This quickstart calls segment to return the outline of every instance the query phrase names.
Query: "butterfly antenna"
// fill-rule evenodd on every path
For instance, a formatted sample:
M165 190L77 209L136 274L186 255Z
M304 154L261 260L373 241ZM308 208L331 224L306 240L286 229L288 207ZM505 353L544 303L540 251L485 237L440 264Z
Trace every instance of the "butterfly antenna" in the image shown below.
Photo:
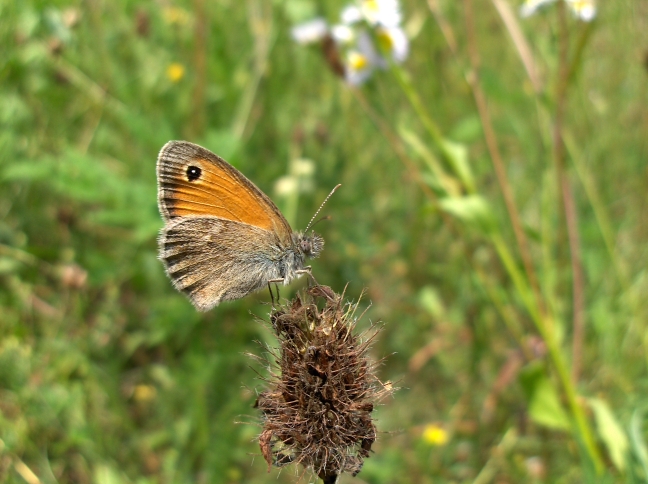
M317 220L317 221L310 225L310 227L311 229L315 227L319 222L326 220L331 220L332 217L329 215L325 215L327 216L323 216Z
M306 232L312 227L313 223L313 222L329 199L333 194L341 185L342 184L337 184L331 191L322 203L311 219L304 232Z

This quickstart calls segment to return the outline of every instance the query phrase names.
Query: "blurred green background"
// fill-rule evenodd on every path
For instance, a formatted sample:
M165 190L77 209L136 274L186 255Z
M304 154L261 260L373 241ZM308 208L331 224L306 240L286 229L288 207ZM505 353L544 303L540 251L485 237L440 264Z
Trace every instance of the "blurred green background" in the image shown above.
M380 321L385 325L372 350L382 380L401 388L374 411L380 435L360 475L340 482L394 483L641 482L648 481L647 263L648 123L648 3L639 0L601 1L594 22L580 22L557 3L526 19L519 18L517 1L404 0L404 28L411 42L409 58L354 88L333 74L317 46L302 46L291 40L291 26L320 14L334 24L346 2L305 0L161 0L152 2L92 0L0 0L0 481L21 483L208 483L315 482L296 467L268 471L254 438L261 432L253 406L265 370L245 353L264 354L258 342L273 345L271 333L253 317L269 314L267 291L200 315L170 284L156 256L156 236L162 224L156 206L155 160L160 147L173 138L202 144L231 162L274 199L296 229L304 227L333 185L342 184L323 211L333 219L316 227L326 240L325 251L312 265L318 280L347 295L369 309L360 327ZM505 170L498 174L484 134L492 133ZM284 298L306 283L303 279L282 291ZM490 116L476 107L481 92ZM511 222L511 206L519 215L519 223ZM507 208L503 185L513 195ZM524 264L524 239L531 263Z

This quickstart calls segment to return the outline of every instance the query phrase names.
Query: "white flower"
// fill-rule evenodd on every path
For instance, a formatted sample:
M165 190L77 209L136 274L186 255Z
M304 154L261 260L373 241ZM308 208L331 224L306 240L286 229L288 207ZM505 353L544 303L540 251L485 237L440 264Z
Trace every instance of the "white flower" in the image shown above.
M535 14L538 9L548 4L555 3L556 0L526 0L524 4L520 8L520 15L525 18Z
M330 26L321 17L296 26L292 30L292 39L301 44L315 43L327 38L326 48L334 51L327 51L326 57L333 70L339 75L343 73L346 81L353 86L364 83L377 68L384 69L388 67L390 61L401 64L409 55L409 40L400 25L402 17L398 0L356 0L354 4L349 5L341 11L341 24Z
M384 27L395 27L399 26L402 20L402 17L398 0L362 0L360 4L360 9L365 20L371 25L380 25Z
M302 45L314 43L321 41L328 33L329 29L328 25L325 19L319 17L297 25L291 29L291 33L293 40Z
M351 25L360 21L363 19L363 14L359 7L355 5L348 5L342 10L341 15L341 19L342 23L347 25Z
M377 30L377 39L381 49L384 54L390 54L393 60L397 63L402 63L407 57L409 53L409 41L403 29L399 27L384 28L382 27Z
M568 5L576 17L583 21L588 22L592 21L596 15L596 6L593 0L567 0Z
M345 80L350 84L356 86L365 82L371 75L373 73L374 67L371 63L368 58L356 50L350 50L347 54L345 61Z
M290 169L291 174L299 178L307 178L312 177L315 171L315 165L313 161L309 159L303 158L299 158L292 161Z
M356 48L348 51L345 60L345 75L346 81L353 85L358 85L364 83L371 75L376 67L382 67L385 62L380 56L377 51L370 36L366 31L362 31L357 38Z
M335 41L341 44L348 44L352 42L355 38L355 34L352 28L347 25L341 24L336 24L331 29L331 35Z
M287 197L294 194L298 192L299 186L299 182L297 178L293 176L289 175L285 175L277 180L275 183L274 188L276 195L280 197Z
M596 6L594 0L565 0L566 4L575 16L580 20L587 22L592 21L596 15ZM526 0L519 10L522 17L528 17L535 14L540 8L548 4L555 3L560 0Z

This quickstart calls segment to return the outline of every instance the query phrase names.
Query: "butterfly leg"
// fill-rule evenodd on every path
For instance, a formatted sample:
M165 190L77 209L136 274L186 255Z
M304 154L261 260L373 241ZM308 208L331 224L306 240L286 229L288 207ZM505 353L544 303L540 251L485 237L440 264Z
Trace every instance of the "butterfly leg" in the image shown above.
M273 306L275 302L274 295L271 288L271 284L274 283L276 288L277 296L276 302L277 301L278 303L280 298L279 287L279 283L284 282L284 278L278 278L276 279L271 279L267 282Z
M275 305L275 300L270 281L267 282L268 290L270 295L271 301L272 306L274 307Z
M305 274L309 275L310 280L315 286L319 286L320 285L316 280L312 273L312 267L310 266L305 266L304 268L296 271L296 274L300 275Z

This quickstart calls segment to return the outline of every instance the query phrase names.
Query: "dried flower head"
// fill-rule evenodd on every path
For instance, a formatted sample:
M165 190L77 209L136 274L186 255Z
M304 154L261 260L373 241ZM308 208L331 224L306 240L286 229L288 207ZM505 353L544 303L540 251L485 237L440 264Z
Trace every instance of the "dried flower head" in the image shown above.
M354 315L357 305L343 304L343 298L326 286L315 286L285 305L273 310L269 321L279 341L279 349L271 350L274 360L268 382L271 387L259 395L256 405L262 412L263 430L259 438L261 451L269 466L280 467L295 462L313 471L326 483L334 483L342 472L346 472L356 475L361 469L364 458L368 457L376 437L376 429L371 416L375 403L393 391L392 386L380 382L374 373L375 365L368 360L368 349L377 332L357 334L353 332L357 319Z

